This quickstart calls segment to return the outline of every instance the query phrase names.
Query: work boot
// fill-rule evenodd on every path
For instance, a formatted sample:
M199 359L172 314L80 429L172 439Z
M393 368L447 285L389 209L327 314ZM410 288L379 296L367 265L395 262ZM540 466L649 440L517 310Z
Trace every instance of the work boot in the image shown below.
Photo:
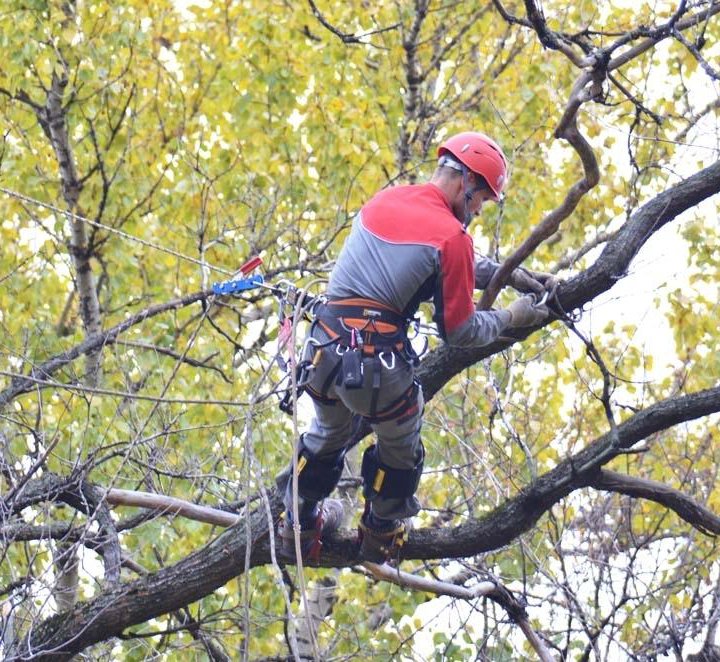
M384 519L374 516L371 511L367 511L361 518L358 531L360 546L359 554L363 560L379 564L398 560L400 551L407 539L411 526L411 519Z
M344 510L341 501L327 498L323 500L319 505L313 518L305 521L301 518L300 543L301 553L303 561L318 561L322 547L324 537L328 534L338 530L343 520ZM278 535L280 542L279 552L282 557L292 560L296 560L295 538L291 516L286 510L282 516L278 528Z

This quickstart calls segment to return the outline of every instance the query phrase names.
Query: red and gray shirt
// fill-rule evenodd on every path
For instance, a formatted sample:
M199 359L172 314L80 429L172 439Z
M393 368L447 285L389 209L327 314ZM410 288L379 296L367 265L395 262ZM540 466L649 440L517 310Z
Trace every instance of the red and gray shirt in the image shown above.
M334 299L356 297L368 298L390 306L409 317L414 316L421 302L433 298L435 310L434 318L441 336L448 344L459 346L480 346L492 342L507 326L509 315L504 311L475 311L472 289L485 287L498 267L496 263L482 257L476 264L472 239L454 215L445 194L433 183L419 185L398 186L378 192L359 212L330 277L328 296Z

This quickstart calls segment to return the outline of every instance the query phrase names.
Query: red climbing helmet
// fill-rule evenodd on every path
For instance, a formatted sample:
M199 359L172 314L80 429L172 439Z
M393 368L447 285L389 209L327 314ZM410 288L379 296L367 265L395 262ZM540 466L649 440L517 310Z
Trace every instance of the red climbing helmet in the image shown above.
M438 158L448 153L466 166L471 171L480 175L486 180L494 195L494 199L498 200L507 180L507 161L500 147L492 140L484 134L477 132L462 132L447 139L438 149Z

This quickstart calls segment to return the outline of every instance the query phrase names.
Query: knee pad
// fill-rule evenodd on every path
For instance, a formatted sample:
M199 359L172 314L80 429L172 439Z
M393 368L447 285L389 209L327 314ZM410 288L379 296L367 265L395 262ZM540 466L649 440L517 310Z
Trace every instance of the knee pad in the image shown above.
M379 458L376 444L369 446L363 454L361 473L364 481L364 498L371 500L377 496L381 496L385 498L407 498L413 496L416 492L423 469L424 461L424 447L420 441L420 458L412 469L400 469L392 468L382 463Z
M298 477L298 492L300 496L306 499L318 501L328 496L335 488L342 474L344 464L345 448L326 456L318 457L306 448L301 438L299 445L297 469Z

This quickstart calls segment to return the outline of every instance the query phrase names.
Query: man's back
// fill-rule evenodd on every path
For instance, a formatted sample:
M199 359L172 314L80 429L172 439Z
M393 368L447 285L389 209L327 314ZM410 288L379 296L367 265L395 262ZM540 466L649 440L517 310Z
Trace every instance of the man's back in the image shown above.
M455 284L472 292L472 241L453 214L444 193L433 184L394 187L380 192L365 205L356 219L331 275L327 293L331 298L364 297L387 305L408 315L414 314L420 302L436 294L444 265L459 263L467 267L462 277L469 282Z

